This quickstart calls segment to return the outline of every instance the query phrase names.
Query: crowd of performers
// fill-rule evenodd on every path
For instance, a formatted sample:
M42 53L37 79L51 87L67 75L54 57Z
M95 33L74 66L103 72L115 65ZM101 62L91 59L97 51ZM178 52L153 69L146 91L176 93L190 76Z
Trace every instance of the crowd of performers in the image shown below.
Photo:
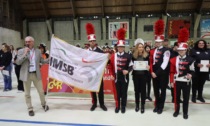
M133 80L134 85L135 99L135 105L136 103L135 111L143 113L145 112L145 99L152 101L150 94L151 86L151 81L152 79L155 99L154 100L154 108L153 112L159 114L163 112L166 96L166 89L170 87L172 98L172 102L174 102L174 110L173 116L176 117L180 114L180 103L184 104L183 105L183 118L188 120L188 112L190 93L192 86L192 94L191 101L196 103L196 99L204 103L203 90L205 82L209 79L210 57L210 52L208 48L205 40L198 40L194 45L194 47L190 48L187 43L189 38L189 33L188 29L184 28L180 29L177 42L174 43L174 47L172 49L164 45L168 40L164 38L164 21L161 19L155 22L155 44L153 49L151 46L144 42L143 39L139 38L135 40L133 49L129 53L125 52L125 36L126 32L125 29L121 28L117 31L117 36L118 40L116 45L114 49L112 50L107 46L103 48L103 50L97 47L96 38L95 34L94 27L90 22L86 24L87 37L89 43L85 45L88 50L97 52L102 53L110 52L109 59L109 63L111 66L114 74L115 82L113 86L115 102L116 104L115 113L119 113L119 111L126 113L127 95L129 80ZM104 103L103 84L102 80L98 94L99 103L101 108L105 111L108 111ZM91 92L92 100L92 106L89 110L94 111L97 106L97 97L95 92ZM129 78L129 74L131 71L132 79ZM181 95L183 95L183 99L181 100ZM143 63L143 65L137 65Z

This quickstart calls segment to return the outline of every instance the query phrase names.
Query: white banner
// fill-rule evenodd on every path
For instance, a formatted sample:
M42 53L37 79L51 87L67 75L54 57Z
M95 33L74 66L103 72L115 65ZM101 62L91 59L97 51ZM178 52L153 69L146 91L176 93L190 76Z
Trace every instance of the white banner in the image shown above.
M98 92L101 83L104 70L108 60L108 54L99 53L87 50L82 49L69 44L68 43L53 36L52 35L51 42L50 60L49 71L49 77L65 83L78 88L95 92Z

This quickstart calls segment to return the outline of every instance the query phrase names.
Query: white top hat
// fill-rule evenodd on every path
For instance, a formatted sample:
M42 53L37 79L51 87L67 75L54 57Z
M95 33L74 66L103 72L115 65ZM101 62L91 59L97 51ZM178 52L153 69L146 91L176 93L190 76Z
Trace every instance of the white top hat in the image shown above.
M186 50L188 48L188 44L186 43L180 43L177 49L178 50Z
M88 41L92 41L97 39L96 38L95 34L91 34L89 35L88 36Z
M155 35L155 42L163 42L164 40L164 35Z
M144 40L140 38L139 38L135 40L134 44L135 46L139 43L142 43L140 44L144 45Z
M118 40L117 45L118 46L125 46L125 41L123 40Z

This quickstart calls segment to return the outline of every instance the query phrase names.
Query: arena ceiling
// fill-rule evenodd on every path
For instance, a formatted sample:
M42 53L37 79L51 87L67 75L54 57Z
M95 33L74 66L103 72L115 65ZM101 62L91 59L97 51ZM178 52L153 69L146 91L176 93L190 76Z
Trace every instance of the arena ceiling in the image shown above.
M133 15L142 14L159 13L166 14L182 12L193 13L201 13L206 12L204 13L209 13L210 9L210 0L18 0L18 3L20 7L20 12L22 16L22 17L27 18L42 18L40 17L47 18L56 17L71 16L75 18L77 17L84 16L103 16L101 17L112 15Z

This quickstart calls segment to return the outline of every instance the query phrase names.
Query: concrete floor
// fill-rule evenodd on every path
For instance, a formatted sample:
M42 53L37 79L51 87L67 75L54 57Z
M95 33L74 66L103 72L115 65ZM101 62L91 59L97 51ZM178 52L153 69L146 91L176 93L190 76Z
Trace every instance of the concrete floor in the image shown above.
M86 126L93 125L110 125L129 126L127 125L138 126L140 125L145 126L184 126L210 126L210 82L206 83L204 91L204 96L206 100L205 104L198 102L196 104L190 102L189 109L189 120L184 120L182 116L182 108L181 110L181 114L176 118L173 117L174 110L173 105L171 102L170 90L167 90L167 97L165 107L163 113L160 115L153 113L153 102L146 101L145 112L144 114L135 112L134 107L135 107L134 100L133 82L130 81L128 93L128 101L127 110L125 114L120 114L122 113L115 114L114 110L115 108L115 104L112 95L105 95L105 103L108 109L109 110L105 112L98 107L92 112L89 110L91 106L91 100L89 94L59 94L51 93L46 97L50 110L45 113L41 106L38 95L34 87L31 92L33 107L34 105L35 116L33 117L28 116L27 108L25 102L24 97L24 93L18 93L16 88L17 84L15 75L13 73L13 90L8 92L3 92L3 86L2 77L0 74L0 126L31 126L35 125L39 126L62 125L82 125ZM153 92L151 95L154 101Z

